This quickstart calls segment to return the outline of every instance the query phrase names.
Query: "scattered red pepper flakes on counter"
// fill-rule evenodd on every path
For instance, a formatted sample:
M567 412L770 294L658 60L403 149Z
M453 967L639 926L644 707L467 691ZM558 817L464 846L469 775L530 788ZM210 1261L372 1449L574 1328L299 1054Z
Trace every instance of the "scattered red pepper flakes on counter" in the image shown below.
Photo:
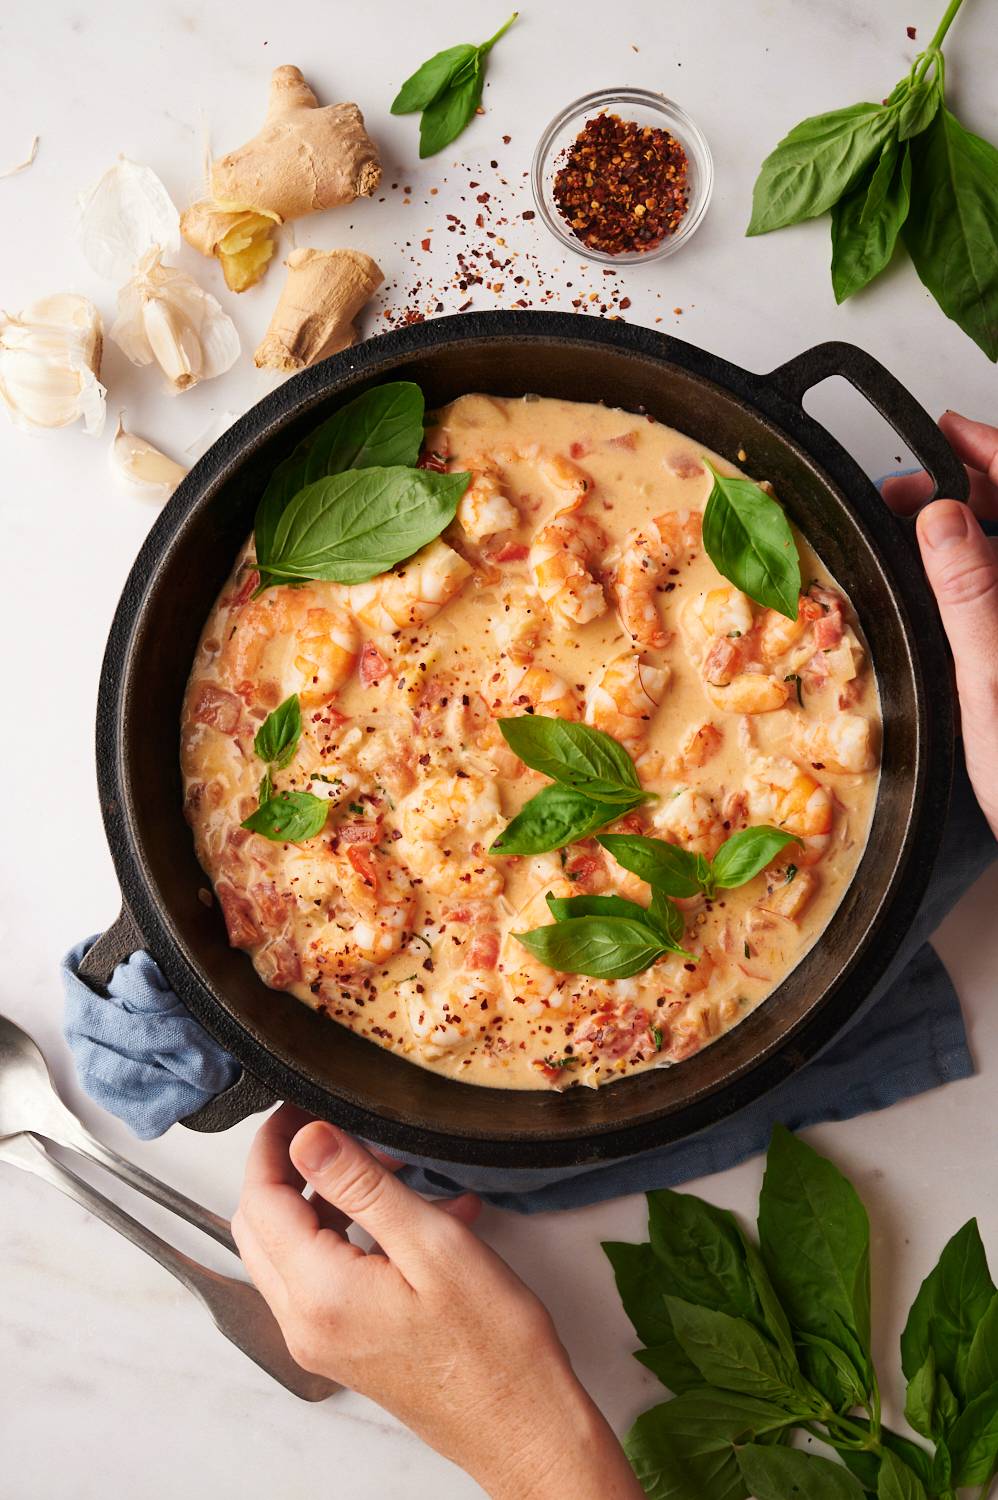
M682 146L667 130L622 119L619 115L603 113L589 119L563 159L553 181L553 199L559 211L582 243L592 250L610 255L652 250L678 228L688 208L688 159Z

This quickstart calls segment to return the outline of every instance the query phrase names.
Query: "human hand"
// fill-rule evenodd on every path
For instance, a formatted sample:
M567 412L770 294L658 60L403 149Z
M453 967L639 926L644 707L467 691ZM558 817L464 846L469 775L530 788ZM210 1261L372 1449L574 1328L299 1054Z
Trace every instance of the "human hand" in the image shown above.
M538 1299L468 1227L479 1205L470 1195L438 1205L425 1201L397 1180L386 1164L337 1129L285 1104L263 1124L254 1141L232 1230L247 1270L274 1313L297 1362L370 1397L473 1476L495 1500L556 1500L640 1500L642 1493L612 1432L575 1376L549 1315ZM377 1240L378 1250L369 1254L346 1238L351 1220Z
M998 838L998 539L985 537L977 518L998 521L998 428L947 411L940 421L940 428L967 467L970 484L969 506L947 498L924 504L933 486L925 473L888 480L884 485L884 496L892 508L906 515L918 510L917 533L923 563L938 604L954 658L966 762L972 786L993 832Z

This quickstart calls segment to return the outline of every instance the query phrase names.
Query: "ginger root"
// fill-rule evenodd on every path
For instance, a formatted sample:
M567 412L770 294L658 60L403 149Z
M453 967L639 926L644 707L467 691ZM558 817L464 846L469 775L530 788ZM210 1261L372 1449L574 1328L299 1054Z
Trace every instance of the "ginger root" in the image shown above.
M358 336L352 321L383 280L383 273L375 261L364 253L350 249L326 251L300 248L292 251L287 260L288 277L265 336L254 354L255 365L290 372L300 370L355 344Z
M230 289L240 292L260 279L273 253L276 229L282 223L374 193L381 179L381 166L376 148L366 132L361 111L353 102L321 107L297 66L283 65L273 72L266 120L260 132L248 144L216 161L211 169L210 198L194 204L182 217L181 230L188 242L205 255L218 257Z

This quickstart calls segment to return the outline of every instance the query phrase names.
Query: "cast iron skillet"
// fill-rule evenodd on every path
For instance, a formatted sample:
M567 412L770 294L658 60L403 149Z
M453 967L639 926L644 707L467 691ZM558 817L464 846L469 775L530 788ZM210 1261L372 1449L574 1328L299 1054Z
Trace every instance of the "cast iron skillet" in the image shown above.
M123 894L123 916L90 955L87 976L98 985L127 951L148 947L184 1002L245 1067L241 1081L187 1123L218 1130L280 1096L388 1147L447 1161L537 1168L616 1158L688 1136L753 1101L801 1066L841 1030L893 957L924 892L941 834L953 759L953 713L945 643L908 526L892 516L865 475L837 442L801 410L804 392L831 374L846 377L882 413L932 475L938 493L964 497L966 477L930 417L881 364L843 342L819 345L766 375L754 375L681 341L642 328L557 313L495 313L440 319L379 337L295 377L249 412L195 465L154 526L129 576L112 626L100 683L97 731L98 778L106 831ZM882 695L885 724L882 784L869 843L855 879L821 941L769 999L727 1036L674 1069L647 1072L600 1089L552 1093L486 1089L448 1080L384 1051L262 984L244 953L230 949L218 905L206 909L196 894L205 884L181 810L177 730L182 696L199 633L253 520L255 505L271 470L307 432L345 400L372 384L401 376L420 383L430 409L468 391L551 395L648 412L774 483L789 512L852 597L868 640Z

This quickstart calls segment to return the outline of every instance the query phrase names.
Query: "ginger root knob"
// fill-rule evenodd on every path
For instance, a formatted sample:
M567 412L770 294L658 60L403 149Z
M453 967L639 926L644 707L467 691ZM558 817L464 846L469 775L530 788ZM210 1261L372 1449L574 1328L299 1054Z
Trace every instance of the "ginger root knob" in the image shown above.
M267 331L254 356L255 365L292 373L353 345L358 337L353 320L383 280L382 270L369 255L350 249L331 250L296 249L287 257L288 277Z

